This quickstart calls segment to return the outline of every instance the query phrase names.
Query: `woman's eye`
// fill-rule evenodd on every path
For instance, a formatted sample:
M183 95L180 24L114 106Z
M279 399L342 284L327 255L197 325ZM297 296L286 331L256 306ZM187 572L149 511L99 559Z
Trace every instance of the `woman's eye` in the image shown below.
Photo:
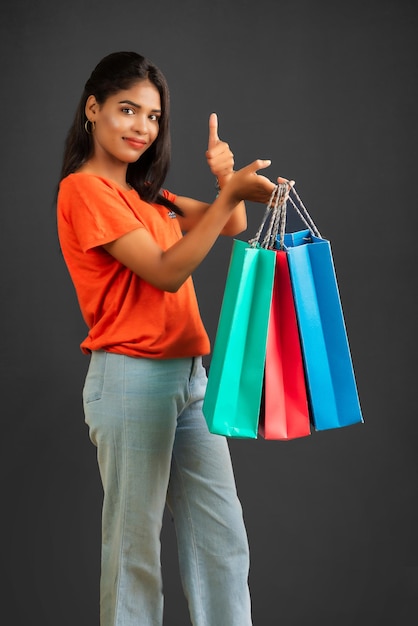
M128 107L124 107L123 109L122 107L122 112L127 114L128 115L133 115L134 113L133 109Z
M150 115L150 121L155 121L159 122L160 120L160 116L154 114Z

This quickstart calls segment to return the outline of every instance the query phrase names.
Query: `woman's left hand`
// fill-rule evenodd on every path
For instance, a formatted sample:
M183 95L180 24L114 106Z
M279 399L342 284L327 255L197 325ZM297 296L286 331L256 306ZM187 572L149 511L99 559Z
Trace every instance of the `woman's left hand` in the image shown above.
M213 175L217 178L220 185L226 183L234 172L234 156L228 144L220 139L218 135L218 119L216 113L212 113L209 118L209 133L208 148L206 152L206 156L208 164Z

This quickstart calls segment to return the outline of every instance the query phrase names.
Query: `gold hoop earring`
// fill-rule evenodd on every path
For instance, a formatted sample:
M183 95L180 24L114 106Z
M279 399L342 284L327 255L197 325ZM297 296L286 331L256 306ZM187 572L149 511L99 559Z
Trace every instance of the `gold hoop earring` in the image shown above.
M92 135L95 129L95 124L94 120L93 122L88 119L85 122L84 126L85 130L88 135ZM90 127L88 126L89 122L91 126Z

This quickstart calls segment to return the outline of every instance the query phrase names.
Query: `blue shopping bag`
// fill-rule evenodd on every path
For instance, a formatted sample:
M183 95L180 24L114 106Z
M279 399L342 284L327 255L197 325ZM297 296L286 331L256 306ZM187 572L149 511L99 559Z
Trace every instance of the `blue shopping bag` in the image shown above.
M285 249L287 253L304 363L312 422L316 430L322 430L336 428L363 422L356 382L331 248L330 242L322 237L316 229L316 234L310 229L285 234L281 244L277 241L277 246Z

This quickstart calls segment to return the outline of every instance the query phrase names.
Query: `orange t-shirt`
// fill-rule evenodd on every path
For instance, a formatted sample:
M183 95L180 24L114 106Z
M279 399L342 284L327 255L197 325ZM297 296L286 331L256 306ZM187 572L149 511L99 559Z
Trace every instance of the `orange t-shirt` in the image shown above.
M71 174L61 181L58 196L57 210L59 239L63 255L75 288L83 317L89 329L88 336L80 345L84 353L100 349L130 356L162 359L204 355L210 351L209 340L201 319L192 279L190 276L176 293L165 292L146 282L111 256L102 246L137 228L146 228L164 251L183 237L175 214L164 206L143 201L135 190L126 190L111 180L90 174L76 173ZM164 190L164 196L174 202L176 196Z

